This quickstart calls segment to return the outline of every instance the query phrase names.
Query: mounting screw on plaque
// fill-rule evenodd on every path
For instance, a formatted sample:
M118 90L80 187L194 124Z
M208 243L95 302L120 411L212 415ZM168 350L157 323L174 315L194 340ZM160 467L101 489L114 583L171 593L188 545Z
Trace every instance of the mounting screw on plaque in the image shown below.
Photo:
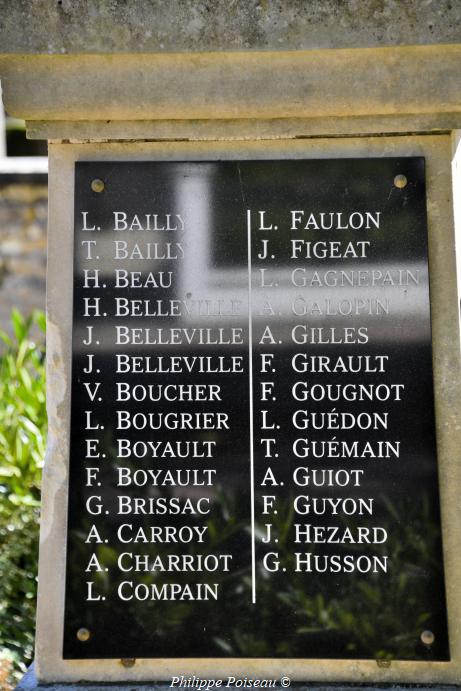
M122 658L121 661L121 663L124 667L129 668L134 666L136 662L136 659L134 658Z
M429 630L425 630L421 633L420 638L422 642L425 646L432 646L435 640L435 636L433 632Z
M94 192L99 193L103 192L105 188L105 184L103 180L97 178L92 180L91 184L91 188Z
M402 174L399 174L394 177L394 186L400 189L406 187L408 181L407 180L406 176Z
M83 627L78 630L76 635L78 640L82 642L87 642L89 639L91 635L89 629Z

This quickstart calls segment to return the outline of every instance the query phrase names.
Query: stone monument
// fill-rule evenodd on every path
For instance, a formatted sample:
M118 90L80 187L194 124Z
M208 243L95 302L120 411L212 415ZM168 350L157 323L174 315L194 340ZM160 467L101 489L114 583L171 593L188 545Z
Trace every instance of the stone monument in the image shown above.
M62 3L43 2L43 22L25 32L32 13L27 3L8 3L0 69L7 111L27 120L28 135L49 141L48 333L47 338L49 439L44 473L35 672L39 682L168 682L172 687L199 688L288 685L293 682L461 684L459 450L461 446L459 309L455 244L461 104L460 2L448 3L443 12L431 3L337 3L191 3L141 6L136 3Z

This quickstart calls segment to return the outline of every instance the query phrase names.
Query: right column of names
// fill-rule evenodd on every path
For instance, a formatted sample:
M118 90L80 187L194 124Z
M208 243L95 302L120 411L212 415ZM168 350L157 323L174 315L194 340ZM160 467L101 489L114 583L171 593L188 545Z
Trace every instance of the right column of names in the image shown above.
M396 471L390 467L400 463L402 444L399 434L401 406L405 404L405 383L399 379L399 366L394 372L392 348L385 348L401 328L402 301L412 305L412 287L419 285L419 268L378 262L374 255L376 243L381 243L389 221L380 209L312 212L305 209L287 209L285 215L261 209L251 209L254 346L254 392L256 511L259 540L260 573L386 574L393 568L387 548L390 532L390 509L380 497L380 478Z

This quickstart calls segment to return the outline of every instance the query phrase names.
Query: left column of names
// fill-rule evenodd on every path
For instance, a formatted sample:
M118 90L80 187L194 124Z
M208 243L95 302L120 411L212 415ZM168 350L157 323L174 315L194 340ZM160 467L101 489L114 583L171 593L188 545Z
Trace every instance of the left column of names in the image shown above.
M198 627L200 610L185 609L182 603L193 601L208 603L231 600L248 560L247 515L239 523L233 516L239 491L232 483L249 481L236 467L246 459L239 451L239 444L249 444L240 421L249 419L240 393L247 390L247 305L227 291L212 291L208 277L201 282L187 274L195 227L184 214L172 208L153 213L133 212L133 207L106 207L103 212L79 209L75 221L74 316L71 430L71 483L67 590L79 589L81 600L81 624L89 632L87 641L78 637L78 623L73 628L81 649L100 655L104 644L98 632L103 617L106 636L108 612L121 619L152 613L155 618L155 633L169 648L175 629L182 630L189 616ZM78 493L72 496L73 477L79 485ZM195 644L199 655L201 642L198 635ZM75 605L70 620L79 615ZM121 654L130 655L129 644ZM241 549L242 536L247 542Z

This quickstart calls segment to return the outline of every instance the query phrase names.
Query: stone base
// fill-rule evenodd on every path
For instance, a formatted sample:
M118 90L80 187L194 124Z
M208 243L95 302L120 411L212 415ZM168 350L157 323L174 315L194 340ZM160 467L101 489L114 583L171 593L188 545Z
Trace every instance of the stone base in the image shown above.
M14 691L72 691L76 690L85 691L166 691L171 688L169 682L135 683L122 683L118 684L98 682L94 683L64 683L42 684L36 678L33 663ZM408 689L418 689L418 691L453 691L461 687L456 685L407 685L382 684L375 686L357 684L335 684L325 685L321 683L292 683L290 687L291 691L304 691L316 689L320 691L378 691L382 689L392 689L392 691L404 691ZM279 684L274 691L286 691Z

